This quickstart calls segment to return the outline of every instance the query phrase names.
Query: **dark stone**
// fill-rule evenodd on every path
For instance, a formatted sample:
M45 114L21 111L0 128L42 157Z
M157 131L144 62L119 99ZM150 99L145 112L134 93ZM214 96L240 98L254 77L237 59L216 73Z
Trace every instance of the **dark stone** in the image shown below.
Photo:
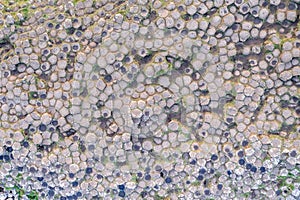
M30 167L29 171L32 173L35 173L37 171L35 167Z
M155 167L155 171L159 171L158 172L162 170L162 167L160 165L156 165Z
M184 7L181 5L180 4L177 8L178 11L180 12L184 11Z
M291 2L290 4L289 2L288 9L291 10L295 10L297 8L297 4L296 6L295 4Z
M108 75L105 75L104 80L107 82L111 82L112 80L112 76L110 74L106 74Z
M241 160L240 158L238 162L240 165L244 165L245 164L245 160L241 158Z
M46 131L47 127L45 124L40 124L39 126L39 130L43 132Z
M293 95L292 100L295 102L299 101L299 98L295 96L294 97Z
M281 190L277 190L276 193L277 197L278 196L283 192Z
M296 157L297 156L297 152L294 150L290 152L290 156L292 157Z
M69 130L65 132L65 136L69 137L75 134L76 132L76 130L72 128L70 129Z
M52 28L54 27L53 23L49 22L47 25L47 27L51 29Z
M183 60L180 67L184 69L185 68L189 67L191 65L189 60Z
M277 6L273 5L271 5L270 4L269 9L271 13L276 13L277 10Z
M51 124L54 126L57 126L58 125L58 121L56 120L52 120Z
M147 196L147 192L146 191L142 191L141 193L141 197L144 198Z
M196 13L191 17L194 19L199 19L200 15L197 13Z
M37 145L37 150L39 151L43 151L47 148L43 145Z
M182 29L184 30L181 30L180 34L183 36L185 36L189 33L188 32L186 29Z
M97 177L97 179L103 179L103 176L100 174L98 174Z
M86 147L82 141L80 141L79 145L79 149L83 152L85 152L86 148Z
M173 113L169 113L167 116L167 118L166 122L169 122L173 120L174 119L179 120L177 121L181 121L181 113L179 112L175 112L177 113L171 112Z
M67 28L66 31L68 35L73 35L76 29L72 27L71 28Z
M293 76L291 79L291 80L293 83L294 84L297 86L300 86L299 83L300 85L300 76Z
M266 168L262 166L261 168L260 166L260 172L262 173L266 172Z
M195 145L193 146L194 150L198 150L199 148L199 146L197 145Z
M290 102L286 100L281 100L280 102L280 106L283 108L287 108L289 106Z
M284 9L286 6L284 2L281 2L278 6L279 9Z
M157 12L154 10L150 12L149 19L150 21L154 21L157 17Z
M148 174L145 175L145 180L151 180L151 176Z
M244 147L248 145L250 143L246 140L245 139L242 143L243 148Z
M47 95L45 94L41 94L40 97L42 99L46 99Z
M80 96L85 97L88 95L88 91L87 88L83 88L82 93L81 91Z
M77 51L79 48L79 46L78 45L74 45L72 46L73 50Z
M182 19L185 19L183 20L187 21L192 17L190 15L186 13L187 14L182 15Z
M223 186L222 184L218 184L217 187L218 190L222 190Z
M88 167L87 166L86 171L87 174L91 174L93 171L94 170L90 167Z
M102 100L98 100L96 104L96 105L98 109L104 106L104 102Z
M135 21L139 22L140 18L137 16L135 16L133 17L134 21Z
M118 195L123 198L124 196L125 198L126 193L124 191L120 191Z
M232 123L233 122L233 118L229 117L230 118L226 118L226 120L228 123Z
M6 151L10 153L14 150L13 149L12 147L6 147Z
M200 74L198 72L194 72L191 74L191 78L194 80L198 80L200 78Z
M10 159L9 155L3 155L3 158L5 162L9 162L10 160Z
M201 39L206 40L208 37L206 34L204 34Z
M204 192L205 195L210 195L210 192L207 188Z
M190 156L188 152L184 152L182 155L182 159L187 160L191 159L190 158Z
M66 46L64 46L63 49L64 52L68 52L69 50L70 49Z
M137 60L137 61L140 65L149 63L152 59L154 55L154 53L151 53L143 57L138 55L135 55L134 59Z
M81 37L82 36L82 32L80 31L76 31L75 35L78 37Z
M279 130L289 132L293 131L293 130L295 126L296 125L288 125L284 123L283 122L281 129Z
M138 145L133 145L133 150L135 151L139 151L140 150L140 146Z
M262 7L265 7L269 5L268 1L265 1L262 3Z
M58 19L62 20L63 18L64 20L64 16L61 14L59 14L58 17Z
M81 197L82 195L82 193L80 191L76 193L76 195L77 197ZM98 199L99 199L99 198L98 197Z
M226 99L226 103L231 102L235 99L235 98L236 97L231 94L226 94L225 99Z
M212 162L213 161L216 161L218 158L219 157L215 154L214 153L211 157Z
M47 81L50 80L49 74L42 73L39 77L40 78Z
M29 147L29 143L27 141L23 141L22 144L22 146L26 147L25 148Z
M249 11L249 7L245 5L245 6L242 7L242 11L244 12L248 12Z
M239 151L238 154L239 157L243 157L244 156L244 152L243 151Z
M286 19L280 24L284 27L287 28L289 28L291 26L291 22Z
M205 168L201 168L199 171L199 174L205 174L207 172Z
M78 183L79 182L76 181L72 182L72 186L75 187L79 186L78 185Z
M198 175L197 178L198 181L202 181L204 178L204 176L202 175Z
M239 26L237 23L234 23L231 27L233 31L238 30Z
M251 12L252 15L257 15L259 13L255 10L254 10L252 11Z
M253 166L252 166L250 170L250 171L254 173L257 172L257 167Z
M91 151L95 150L95 146L92 144L88 146L88 150Z
M165 58L168 63L172 63L176 60L175 59L173 56L167 55Z
M201 112L211 112L211 108L209 106L205 105L206 106L201 106Z
M205 90L200 90L202 96L203 94L204 96L210 93L209 92L206 88Z
M168 176L165 180L166 183L168 184L172 182L172 179L169 177Z

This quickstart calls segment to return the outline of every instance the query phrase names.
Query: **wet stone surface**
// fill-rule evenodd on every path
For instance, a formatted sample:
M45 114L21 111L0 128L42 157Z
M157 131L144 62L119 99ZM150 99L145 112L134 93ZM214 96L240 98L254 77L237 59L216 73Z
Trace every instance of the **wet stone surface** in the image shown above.
M51 0L47 1L2 0L0 6L0 199L147 199L151 200L170 199L285 199L296 200L300 198L300 81L300 45L299 0L286 1L274 0L266 1L220 0L204 1L132 0L126 1L104 0Z

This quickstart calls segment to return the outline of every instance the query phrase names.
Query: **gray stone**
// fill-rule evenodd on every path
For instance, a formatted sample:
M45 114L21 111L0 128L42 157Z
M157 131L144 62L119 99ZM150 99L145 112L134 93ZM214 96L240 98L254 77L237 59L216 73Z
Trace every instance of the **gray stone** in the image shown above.
M33 135L33 139L32 139L34 144L41 144L43 140L43 138L41 134L37 133Z
M224 0L214 0L214 3L215 7L220 7L224 4Z
M208 12L208 10L207 6L203 3L202 2L198 8L198 12L203 15L204 14Z
M290 42L284 42L282 48L284 51L288 51L292 49L293 48L293 44Z
M291 52L287 51L286 51L282 53L280 59L281 57L281 60L285 63L290 62L291 61L293 57Z
M199 27L200 29L204 31L206 31L209 25L209 23L207 21L203 20L201 22L200 20Z
M269 9L265 8L262 8L259 13L259 17L262 19L266 19L268 17L269 13Z
M51 55L48 59L48 61L52 64L56 64L57 60L57 57L55 55Z
M197 10L196 6L192 5L190 6L188 6L187 11L188 14L190 15L194 15L197 11Z
M297 17L297 12L295 11L287 11L287 20L294 22L296 21Z
M77 54L76 60L77 58L77 62L82 63L83 64L86 60L87 58L85 54L80 52Z
M7 15L6 19L6 23L10 25L14 24L14 19L11 15Z
M240 41L245 42L250 36L250 35L249 31L242 30L239 35L240 37Z
M226 26L227 25L229 27L235 22L235 18L233 14L229 13L231 14L226 15L223 19L223 20Z
M279 74L279 77L282 81L286 81L291 79L292 77L292 73L289 71L285 71Z
M167 87L165 88L169 87L170 83L170 81L168 77L166 76L161 76L160 78L159 76L158 83L164 87Z
M281 11L278 11L276 16L278 21L282 22L283 21L285 20L285 12Z
M212 26L217 27L219 26L222 20L223 19L219 16L215 16L211 19L210 23Z
M187 23L186 27L187 25L187 29L192 30L197 30L198 28L198 22L195 20L191 20Z

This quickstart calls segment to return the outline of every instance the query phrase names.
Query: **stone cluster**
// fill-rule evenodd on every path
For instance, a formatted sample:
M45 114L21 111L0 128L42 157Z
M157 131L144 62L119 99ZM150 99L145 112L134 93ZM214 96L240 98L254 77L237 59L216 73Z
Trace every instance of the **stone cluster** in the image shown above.
M147 199L151 200L170 199L283 199L296 200L300 198L300 33L299 12L300 0L262 0L101 0L1 0L0 5L0 145L0 199Z

